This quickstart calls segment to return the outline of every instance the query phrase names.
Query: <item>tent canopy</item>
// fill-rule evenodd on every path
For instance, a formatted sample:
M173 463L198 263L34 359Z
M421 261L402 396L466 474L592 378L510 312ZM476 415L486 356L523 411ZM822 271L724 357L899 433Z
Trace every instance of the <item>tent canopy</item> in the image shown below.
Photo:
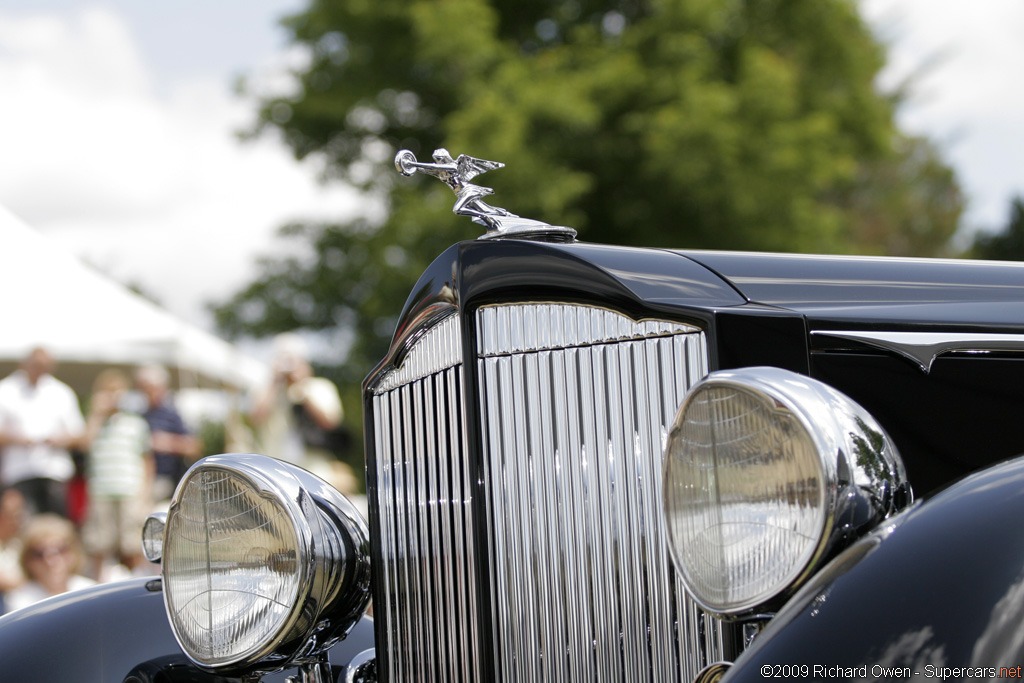
M35 347L45 347L58 361L57 376L72 385L80 395L90 390L91 378L104 367L119 366L127 369L149 363L159 363L168 367L178 387L251 389L263 383L270 373L265 365L243 355L235 346L185 322L79 261L0 206L0 344L0 373L11 369Z

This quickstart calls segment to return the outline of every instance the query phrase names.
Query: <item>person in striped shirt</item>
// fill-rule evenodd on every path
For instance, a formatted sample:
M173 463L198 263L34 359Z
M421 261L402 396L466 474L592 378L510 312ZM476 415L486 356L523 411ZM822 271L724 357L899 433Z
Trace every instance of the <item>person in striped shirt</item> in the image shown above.
M155 470L148 424L142 416L123 411L119 407L122 396L129 386L126 376L117 370L106 370L99 375L94 383L86 427L88 502L86 517L82 532L82 540L91 562L91 574L99 581L107 579L107 571L120 565L130 571L136 569L144 562L140 544L142 524L152 505L152 488Z

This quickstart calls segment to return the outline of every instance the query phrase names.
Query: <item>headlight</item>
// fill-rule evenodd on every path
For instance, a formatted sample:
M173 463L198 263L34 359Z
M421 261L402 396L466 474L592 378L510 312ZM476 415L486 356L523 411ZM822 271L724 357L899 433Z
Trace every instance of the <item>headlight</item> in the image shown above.
M163 543L165 532L167 514L160 512L150 514L144 522L142 536L142 544L144 557L149 561L153 563L160 563L162 559Z
M664 482L664 503L672 551L686 586L696 600L711 611L734 615L765 609L777 598L794 590L823 559L910 501L910 492L898 453L881 426L861 407L841 393L813 379L777 368L749 368L714 373L694 387L677 414L667 445Z
M274 459L250 454L209 457L191 468L178 487L167 516L162 552L162 573L166 608L174 634L189 659L206 669L269 670L278 668L297 656L319 653L348 631L362 615L369 598L368 536L364 520L341 494L308 472Z

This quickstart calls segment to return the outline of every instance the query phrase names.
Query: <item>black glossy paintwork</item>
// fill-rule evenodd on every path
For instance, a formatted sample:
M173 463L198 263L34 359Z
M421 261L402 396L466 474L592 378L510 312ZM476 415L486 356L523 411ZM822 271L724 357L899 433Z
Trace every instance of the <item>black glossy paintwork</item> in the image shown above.
M681 251L726 278L750 300L799 312L810 318L812 330L848 326L890 329L913 328L1000 329L1016 331L1024 328L1024 264L1012 262L984 262L965 260L908 259L688 251Z
M114 683L128 680L140 683L219 683L228 679L203 673L189 664L175 641L167 620L159 580L136 579L66 594L0 618L0 681L44 683ZM359 652L373 647L372 619L364 619L347 638L329 651L332 666L338 673ZM290 672L279 672L265 678L269 682L283 682Z
M715 369L728 369L765 365L783 368L804 374L809 374L806 322L803 317L784 310L752 304L718 310L714 316L714 333L712 341L715 349Z
M627 312L638 308L707 307L735 306L745 303L745 299L728 284L700 265L669 251L625 248L588 244L572 244L566 245L517 242L499 245L474 242L464 244L461 255L464 276L463 287L464 300L469 304L477 300L486 301L536 299L545 295L576 300L584 297Z
M1024 664L1024 534L1018 532L1024 513L1024 459L1016 459L972 476L890 521L882 531L859 542L824 569L787 606L738 661L726 680L735 682L764 681L762 666L799 665L866 669L868 680L889 678L879 667L908 667L910 676L898 675L895 680L937 679L938 667L1011 668ZM979 676L962 674L953 679L996 678L998 674Z
M863 406L880 421L895 442L906 465L909 480L918 494L923 494L983 467L1024 453L1024 430L1019 426L1024 411L1024 357L951 356L938 358L928 375L903 358L888 354L822 353L811 356L811 375L841 390Z

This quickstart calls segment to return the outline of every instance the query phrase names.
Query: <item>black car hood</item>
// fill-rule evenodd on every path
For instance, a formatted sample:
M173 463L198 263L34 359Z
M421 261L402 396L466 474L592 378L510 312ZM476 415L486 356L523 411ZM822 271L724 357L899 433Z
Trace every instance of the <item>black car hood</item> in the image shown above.
M833 329L847 326L881 328L957 327L966 330L1024 331L1024 263L954 260L832 256L680 250L676 252L705 266L729 282L750 301L796 311L806 316L812 329Z

